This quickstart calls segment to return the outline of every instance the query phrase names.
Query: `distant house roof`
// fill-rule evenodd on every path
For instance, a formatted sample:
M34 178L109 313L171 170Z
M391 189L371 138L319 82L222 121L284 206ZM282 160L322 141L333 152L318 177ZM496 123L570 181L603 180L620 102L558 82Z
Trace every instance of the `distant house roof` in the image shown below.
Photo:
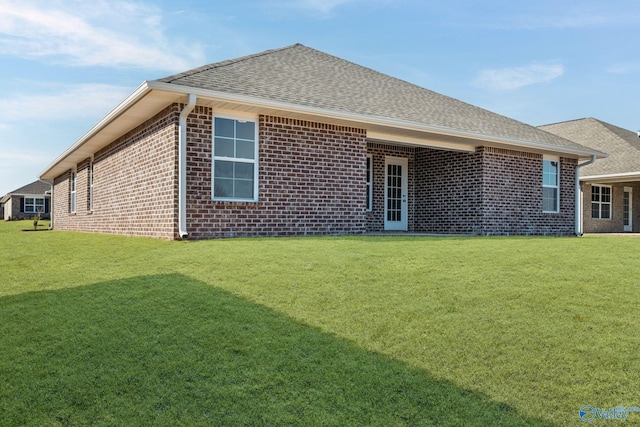
M46 192L50 191L52 187L48 184L40 181L35 181L31 183L17 189L8 193L0 199L0 203L4 203L12 196L44 196Z
M601 182L608 182L640 180L640 139L636 133L593 118L585 118L576 120L540 126L544 130L594 149L608 153L608 158L599 160L592 164L584 167L581 172L582 180L597 180Z
M207 65L157 80L143 82L141 86L48 167L40 177L44 179L52 179L155 114L172 102L186 102L188 94L198 96L198 104L215 108L314 120L329 120L333 123L365 128L370 138L444 148L470 150L477 146L488 145L581 157L604 154L521 122L502 116L300 44Z

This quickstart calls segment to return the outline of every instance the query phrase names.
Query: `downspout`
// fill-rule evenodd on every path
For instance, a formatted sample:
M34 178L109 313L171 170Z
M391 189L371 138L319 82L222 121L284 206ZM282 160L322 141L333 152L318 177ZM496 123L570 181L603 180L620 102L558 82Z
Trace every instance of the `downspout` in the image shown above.
M575 171L575 232L576 236L583 236L581 225L580 216L582 210L580 192L580 169L592 163L596 160L596 156L592 155L590 160L583 163L577 165Z
M53 230L54 226L54 180L52 179L40 179L38 180L42 182L50 185L51 189L50 190L50 204L49 202L50 211L49 216L50 214L50 223L49 230Z
M178 170L179 190L178 211L179 209L178 228L179 236L182 240L188 238L188 234L186 226L186 175L187 151L186 149L187 143L186 139L187 135L187 117L195 107L197 98L195 94L189 94L188 98L188 102L180 113L179 120L179 166Z

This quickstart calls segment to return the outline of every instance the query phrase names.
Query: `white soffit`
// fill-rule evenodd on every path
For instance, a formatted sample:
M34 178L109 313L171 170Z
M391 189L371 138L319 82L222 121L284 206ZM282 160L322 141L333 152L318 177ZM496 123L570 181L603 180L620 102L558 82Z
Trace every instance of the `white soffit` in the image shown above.
M457 142L454 138L432 134L426 134L422 136L403 134L402 132L392 133L387 133L373 130L367 132L367 139L375 142L386 143L394 143L406 145L449 150L468 152L474 152L476 147L473 144L461 141Z
M335 111L240 95L183 86L155 81L144 83L62 154L39 176L43 179L52 179L73 168L80 162L90 157L99 150L150 118L174 102L186 102L188 94L192 93L199 97L196 105L262 114L269 114L301 119L327 122L366 129L370 140L451 150L470 152L479 146L490 146L562 155L572 154L575 158L596 154L600 157L602 153L565 147L559 147L528 141L472 133L382 117L374 117L341 111Z

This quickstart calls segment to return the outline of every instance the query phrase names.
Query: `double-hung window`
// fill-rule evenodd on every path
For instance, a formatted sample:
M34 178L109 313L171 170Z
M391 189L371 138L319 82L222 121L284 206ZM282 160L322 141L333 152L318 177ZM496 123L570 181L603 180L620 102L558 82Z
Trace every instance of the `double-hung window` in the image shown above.
M258 166L257 162L258 150L257 126L255 121L224 117L214 117L213 164L213 171L212 196L214 200L251 201L257 201L258 185Z
M553 212L551 213L559 212L559 161L557 160L543 159L543 212Z
M76 197L77 179L77 175L75 171L71 173L70 192L70 212L75 214L76 210Z
M33 198L26 197L24 200L24 213L44 213L45 209L45 198Z
M93 210L93 186L94 168L94 164L92 160L89 164L88 173L88 206L88 211L92 212Z
M372 188L373 175L372 166L372 156L367 154L366 161L366 210L371 212L372 208L372 199L373 195Z
M592 203L591 202L592 219L611 219L611 187L609 186L592 185L591 199Z

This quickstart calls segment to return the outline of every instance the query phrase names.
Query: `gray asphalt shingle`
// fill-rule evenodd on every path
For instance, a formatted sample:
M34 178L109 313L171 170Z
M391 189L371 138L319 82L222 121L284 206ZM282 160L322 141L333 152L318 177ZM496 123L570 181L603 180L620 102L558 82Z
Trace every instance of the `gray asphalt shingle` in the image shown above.
M582 175L587 176L605 175L627 173L640 172L640 139L635 133L593 118L585 118L576 120L540 126L544 130L596 150L608 153L609 157L584 167Z
M561 147L584 148L580 145L534 127L390 76L305 46L298 44L212 64L163 78L157 81L190 87L250 96L262 99L279 101L297 105L406 121L424 125L441 127L489 136L521 140Z

